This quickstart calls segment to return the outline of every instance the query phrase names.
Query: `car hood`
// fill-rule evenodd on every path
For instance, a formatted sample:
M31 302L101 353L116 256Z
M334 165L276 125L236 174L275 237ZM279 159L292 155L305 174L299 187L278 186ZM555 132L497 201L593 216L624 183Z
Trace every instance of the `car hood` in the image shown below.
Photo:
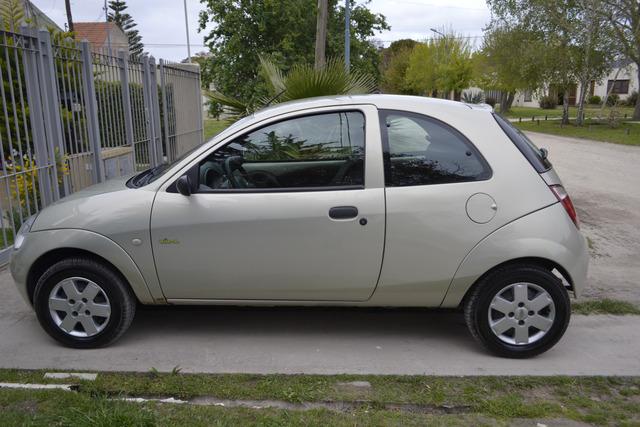
M156 190L141 188L130 188L125 185L128 177L109 180L103 183L91 186L65 197L42 210L37 217L30 231L37 231L66 228L81 229L87 230L110 236L131 230L148 227L151 208Z
M53 205L64 203L83 198L119 191L128 188L125 183L132 177L130 176L110 179L102 183L92 185L69 195L52 204Z

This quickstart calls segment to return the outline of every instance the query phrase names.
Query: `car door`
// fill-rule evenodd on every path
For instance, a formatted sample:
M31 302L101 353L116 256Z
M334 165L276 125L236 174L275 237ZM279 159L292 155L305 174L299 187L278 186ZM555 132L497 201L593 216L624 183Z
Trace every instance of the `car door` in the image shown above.
M377 111L373 106L361 106L348 109L326 109L310 113L294 113L251 128L241 134L228 138L185 170L198 183L193 183L194 193L187 197L177 193L169 182L158 191L152 211L151 230L155 263L164 294L168 300L248 300L361 301L369 298L376 286L381 266L384 238L385 208L381 150Z

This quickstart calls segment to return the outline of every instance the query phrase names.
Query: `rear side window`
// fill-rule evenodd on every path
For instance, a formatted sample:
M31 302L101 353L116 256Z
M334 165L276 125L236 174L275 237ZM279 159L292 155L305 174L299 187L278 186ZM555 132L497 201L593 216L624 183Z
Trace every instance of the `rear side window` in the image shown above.
M476 148L459 132L450 126L435 119L418 114L399 111L383 110L379 113L385 154L385 186L409 186L454 183L484 180L491 176L491 170Z
M536 170L539 174L548 171L552 166L549 160L544 156L539 148L522 132L507 120L498 114L494 113L493 116L501 128Z

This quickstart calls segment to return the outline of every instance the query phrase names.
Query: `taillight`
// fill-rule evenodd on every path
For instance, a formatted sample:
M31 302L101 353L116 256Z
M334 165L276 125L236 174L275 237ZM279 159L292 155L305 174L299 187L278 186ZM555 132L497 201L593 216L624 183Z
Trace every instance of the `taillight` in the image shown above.
M579 227L579 222L576 210L568 194L562 185L550 185L549 187L552 191L556 197L561 203L565 209L567 213L578 229Z

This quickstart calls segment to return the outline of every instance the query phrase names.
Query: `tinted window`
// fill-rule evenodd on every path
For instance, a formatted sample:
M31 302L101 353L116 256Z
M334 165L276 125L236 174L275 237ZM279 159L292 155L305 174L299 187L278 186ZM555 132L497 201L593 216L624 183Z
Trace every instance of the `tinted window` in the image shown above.
M364 116L358 112L340 112L305 116L278 122L239 137L218 150L200 163L199 184L201 191L236 189L348 188L364 186Z
M475 147L461 134L449 126L439 121L417 114L393 111L382 111L380 116L385 149L385 181L387 186L404 186L438 184L474 181L488 179L491 175L490 169Z
M522 132L518 129L506 119L499 115L494 113L494 117L501 128L536 170L538 173L542 173L550 169L552 166L548 159L543 155L541 150Z

